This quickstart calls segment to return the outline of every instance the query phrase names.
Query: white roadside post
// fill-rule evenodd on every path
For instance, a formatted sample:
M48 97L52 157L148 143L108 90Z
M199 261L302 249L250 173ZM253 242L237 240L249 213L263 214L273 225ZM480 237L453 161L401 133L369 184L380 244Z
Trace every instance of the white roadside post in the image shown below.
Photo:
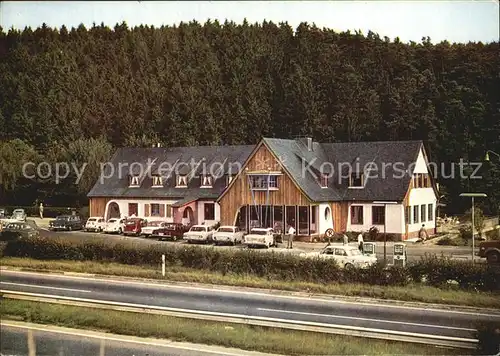
M166 268L165 263L165 254L162 254L162 274L163 278L165 275L165 271L166 273L165 268Z
M458 196L463 197L471 197L472 210L471 211L471 218L472 246L472 263L476 262L475 261L475 234L474 217L475 213L474 208L474 198L476 197L480 198L484 198L488 196L484 193L462 193Z

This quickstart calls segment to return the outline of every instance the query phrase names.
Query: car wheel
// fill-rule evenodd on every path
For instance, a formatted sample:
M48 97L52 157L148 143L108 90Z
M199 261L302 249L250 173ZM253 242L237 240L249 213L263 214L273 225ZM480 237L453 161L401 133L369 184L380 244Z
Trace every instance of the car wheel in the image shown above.
M123 233L122 228L119 228L118 230L118 234L121 235Z
M486 256L486 257L488 263L493 264L499 263L500 259L500 253L495 251L490 251Z
M68 228L68 231L72 231L72 227L70 225Z
M354 268L354 265L350 263L346 263L344 267L346 270L350 270Z
M177 241L177 237L175 236L173 236L172 239L172 241Z

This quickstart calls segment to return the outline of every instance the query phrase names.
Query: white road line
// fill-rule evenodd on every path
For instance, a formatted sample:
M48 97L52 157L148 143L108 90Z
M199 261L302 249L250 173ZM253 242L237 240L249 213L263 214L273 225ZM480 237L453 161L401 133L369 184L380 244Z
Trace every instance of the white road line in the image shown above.
M399 331L387 329L380 329L336 324L332 324L315 322L298 320L284 319L256 316L241 314L235 314L219 312L196 310L141 304L81 298L64 296L4 290L0 290L0 293L6 294L36 297L89 303L111 306L129 307L153 310L157 310L195 315L236 318L238 319L266 321L298 325L315 326L329 328L336 328L346 330L352 330L366 332L371 332L396 335L443 340L466 342L477 342L477 340L473 339L445 336L430 334L416 333Z
M85 280L93 283L116 284L123 285L123 284L154 287L158 288L173 289L191 290L215 292L220 292L230 294L240 294L265 297L275 299L280 299L303 300L311 302L318 302L334 304L347 304L359 306L369 306L381 308L387 308L413 310L421 312L425 311L437 313L458 314L476 316L480 316L492 318L500 318L500 314L482 313L457 310L451 310L435 308L410 306L375 303L327 299L321 296L315 297L308 297L276 294L261 292L256 292L241 290L234 290L215 288L197 287L186 285L182 285L159 283L153 283L122 280L116 280L100 278L97 274L95 278L55 274L44 274L33 272L29 272L9 270L3 270L2 273L7 274L19 274L41 276L45 278L54 278L78 280ZM387 300L388 304L392 300Z
M0 281L0 284L11 285L27 287L56 290L67 291L80 292L87 293L91 293L91 291L89 290L78 289L64 288L57 287L45 286L27 284L8 282Z
M238 356L242 353L235 354L226 352L206 350L201 347L201 348L190 347L173 344L172 342L166 340L166 344L157 342L149 341L144 341L132 339L126 339L117 337L113 337L106 335L96 335L84 333L80 333L71 331L59 330L50 330L45 327L27 326L12 324L2 321L0 325L10 327L24 329L29 329L51 333L56 333L69 335L74 336L78 336L88 338L103 339L112 341L116 341L124 343L130 343L169 348L190 350L195 351L200 351L205 353L209 353L213 354L231 356Z
M274 312L279 313L294 314L314 316L318 316L334 318L354 320L369 321L380 323L384 323L399 324L417 326L427 327L434 328L439 328L455 330L472 331L476 331L476 329L453 327L438 325L424 324L407 322L384 320L358 317L344 316L329 314L312 313L292 311L275 309L261 308L257 308L257 310Z

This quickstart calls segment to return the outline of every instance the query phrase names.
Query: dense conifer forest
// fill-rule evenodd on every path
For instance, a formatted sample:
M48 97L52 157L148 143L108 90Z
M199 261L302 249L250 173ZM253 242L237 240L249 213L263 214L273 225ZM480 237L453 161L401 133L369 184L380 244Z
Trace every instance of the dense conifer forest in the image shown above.
M171 27L144 26L129 28L124 22L112 28L103 26L52 29L44 25L36 29L12 30L0 29L0 204L32 204L37 198L56 205L73 203L86 204L85 195L95 180L97 163L108 158L116 146L147 146L160 141L164 146L232 144L254 144L263 136L289 138L310 134L315 140L326 142L422 139L425 143L434 162L447 164L445 174L449 175L451 162L482 161L486 150L500 151L500 43L434 44L427 37L419 43L405 43L369 32L337 32L304 23L294 29L286 23L243 24L210 22L203 24L192 22ZM461 212L471 204L458 196L463 191L484 191L490 195L482 204L488 213L498 213L500 198L500 159L492 154L479 171L483 179L470 179L437 177L448 213ZM31 181L22 178L20 161L59 161L90 162L83 180L76 185L70 178L58 186L51 179Z

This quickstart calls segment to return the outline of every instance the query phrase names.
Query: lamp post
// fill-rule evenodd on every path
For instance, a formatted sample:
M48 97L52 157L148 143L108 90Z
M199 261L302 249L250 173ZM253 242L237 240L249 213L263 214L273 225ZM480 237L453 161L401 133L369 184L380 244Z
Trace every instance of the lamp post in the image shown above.
M472 231L472 262L474 263L475 252L475 248L474 225L474 198L484 198L488 196L484 193L462 193L461 192L460 197L471 197L472 209L471 217Z
M387 221L386 206L390 204L398 204L397 202L379 201L374 201L373 204L383 204L384 206L384 265L388 264L387 263L387 251L386 247L387 243L387 238L386 229Z
M497 153L493 151L489 150L487 151L486 152L484 160L486 161L490 161L489 155L490 153L495 155L496 156L500 159L500 154Z

